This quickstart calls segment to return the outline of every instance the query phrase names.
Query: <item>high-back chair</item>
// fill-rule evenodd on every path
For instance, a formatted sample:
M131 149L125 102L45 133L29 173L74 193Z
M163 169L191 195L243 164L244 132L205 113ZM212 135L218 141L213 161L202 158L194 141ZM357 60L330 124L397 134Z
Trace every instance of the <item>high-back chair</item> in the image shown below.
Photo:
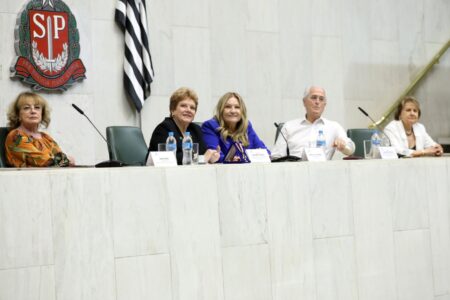
M5 143L7 135L9 131L10 130L6 127L0 127L0 168L4 168L7 167L5 151Z
M355 129L348 129L347 132L348 137L355 143L355 151L353 155L354 156L356 156L364 158L364 140L370 140L372 135L373 134L375 130L373 129L361 128L357 128Z
M120 161L128 165L145 165L145 159L148 148L140 128L131 126L111 126L106 128L106 134L108 142L109 158L112 160Z

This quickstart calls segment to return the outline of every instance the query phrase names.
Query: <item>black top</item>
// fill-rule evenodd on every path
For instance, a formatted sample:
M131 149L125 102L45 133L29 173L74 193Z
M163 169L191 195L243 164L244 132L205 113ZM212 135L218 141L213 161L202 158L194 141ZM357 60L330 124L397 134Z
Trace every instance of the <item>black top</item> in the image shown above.
M158 151L158 144L165 143L169 132L173 132L177 142L177 147L176 156L178 165L182 165L182 144L183 136L180 130L173 119L170 117L166 117L154 130L151 138L149 148L147 153L146 162L150 151ZM203 138L202 132L200 126L194 123L190 123L186 131L190 132L193 142L199 144L199 154L202 155L206 152L207 149L204 143Z

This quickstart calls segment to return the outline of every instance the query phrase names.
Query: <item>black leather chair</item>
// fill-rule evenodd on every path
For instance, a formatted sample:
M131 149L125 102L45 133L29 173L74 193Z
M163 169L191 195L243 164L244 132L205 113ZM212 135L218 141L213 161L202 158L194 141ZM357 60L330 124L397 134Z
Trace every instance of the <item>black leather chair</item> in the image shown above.
M6 127L0 127L0 168L4 168L7 167L6 161L5 148L5 143L7 135L9 131L10 130Z
M372 135L375 130L373 129L361 128L357 128L355 129L348 129L347 132L348 137L355 143L355 151L353 155L359 157L364 158L364 140L370 140Z
M110 160L120 161L128 165L145 165L145 158L147 153L148 147L144 139L141 129L137 127L127 126L111 126L106 128L106 134L108 142L108 148Z

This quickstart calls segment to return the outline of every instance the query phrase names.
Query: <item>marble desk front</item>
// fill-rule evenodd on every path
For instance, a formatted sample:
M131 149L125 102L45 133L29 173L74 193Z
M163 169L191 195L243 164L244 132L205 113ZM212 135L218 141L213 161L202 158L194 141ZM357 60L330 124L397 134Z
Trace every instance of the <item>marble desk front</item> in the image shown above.
M173 300L278 300L292 299L399 300L450 300L450 158L425 158L393 161L350 161L310 162L251 165L219 165L160 168L148 167L19 170L0 171L0 300L33 299L58 300L111 300L146 299Z

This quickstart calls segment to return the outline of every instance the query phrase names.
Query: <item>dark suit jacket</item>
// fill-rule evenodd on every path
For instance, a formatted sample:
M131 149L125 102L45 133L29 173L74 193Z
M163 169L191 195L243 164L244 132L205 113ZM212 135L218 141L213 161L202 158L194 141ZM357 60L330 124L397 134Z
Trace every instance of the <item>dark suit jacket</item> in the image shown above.
M158 144L165 143L169 132L173 132L177 142L177 149L176 156L178 165L182 165L182 144L183 136L180 130L173 119L171 117L167 117L154 130L151 138L146 160L146 162L150 151L158 151ZM188 126L187 130L190 134L194 143L199 143L199 154L202 155L207 151L206 147L204 143L201 128L196 124L192 123Z

